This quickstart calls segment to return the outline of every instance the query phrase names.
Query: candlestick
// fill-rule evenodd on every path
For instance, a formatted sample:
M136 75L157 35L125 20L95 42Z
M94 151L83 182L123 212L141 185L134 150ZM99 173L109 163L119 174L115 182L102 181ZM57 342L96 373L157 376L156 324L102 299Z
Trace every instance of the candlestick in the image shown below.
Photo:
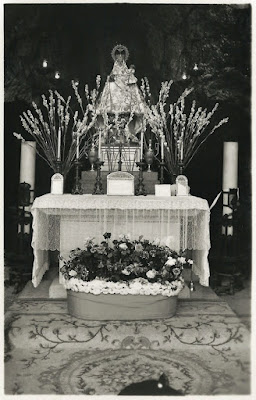
M77 134L76 143L76 158L78 161L79 157L79 137Z
M83 194L83 193L80 180L80 172L81 162L77 159L74 164L75 164L75 182L72 190L72 194Z
M160 184L163 184L164 182L164 172L165 162L162 160L160 163Z
M164 160L164 139L165 138L161 137L161 160Z
M59 127L58 134L58 138L57 153L57 159L60 160L61 158L61 131Z
M30 202L32 203L34 199L35 177L36 152L36 142L30 141L21 142L21 146L20 167L20 180L19 178L20 183L26 183L30 185ZM24 225L24 233L30 233L30 225ZM25 207L25 212L30 212L31 206L27 206L29 207ZM20 231L20 225L18 225L18 231Z
M94 189L93 194L95 195L104 194L103 189L101 174L101 167L104 163L104 162L97 159L95 163L97 170L96 180Z
M180 152L180 161L183 162L183 141L181 141Z
M222 188L225 193L223 195L223 203L226 204L228 203L228 196L227 192L231 189L237 188L238 184L238 142L224 142L223 155L223 181ZM223 206L223 215L230 214L230 210L227 206ZM228 229L228 235L233 235L233 228L231 225ZM223 226L222 232L224 233L225 230Z
M101 129L99 132L99 136L98 151L98 158L100 161L101 157Z
M143 158L143 138L144 132L142 129L141 134L141 141L140 156L141 161Z
M144 184L143 175L143 166L146 164L141 160L140 162L136 162L136 164L139 168L139 176L138 183L135 190L135 196L142 195L146 196L147 194Z

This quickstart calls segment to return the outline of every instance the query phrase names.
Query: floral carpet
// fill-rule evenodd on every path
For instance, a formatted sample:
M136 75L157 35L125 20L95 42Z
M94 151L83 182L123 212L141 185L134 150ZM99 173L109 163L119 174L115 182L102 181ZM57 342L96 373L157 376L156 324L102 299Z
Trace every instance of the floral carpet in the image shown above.
M42 300L17 300L6 313L5 394L63 394L116 395L127 385L149 379L158 379L163 372L168 376L170 385L175 389L180 390L186 395L242 394L250 394L250 333L224 301L197 301L179 300L177 315L169 319L148 321L87 321L75 318L67 314L67 306L65 301Z

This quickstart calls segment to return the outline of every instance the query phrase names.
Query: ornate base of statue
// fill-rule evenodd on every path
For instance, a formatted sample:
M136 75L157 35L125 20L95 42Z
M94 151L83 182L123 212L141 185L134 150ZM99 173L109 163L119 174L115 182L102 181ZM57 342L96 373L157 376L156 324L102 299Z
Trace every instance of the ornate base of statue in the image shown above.
M75 182L72 190L72 194L83 194L82 187L81 188L80 174L81 162L78 161L80 160L76 160L74 164L75 166Z
M147 194L144 184L143 173L143 166L146 164L141 160L140 162L136 162L136 164L139 168L139 176L138 183L135 189L135 195L137 196L142 195L146 196Z
M165 163L163 159L160 163L160 184L163 184L164 182L164 171Z
M96 180L93 193L95 195L99 195L104 194L102 182L101 173L101 166L104 165L104 162L97 159L95 163L96 169L97 171Z

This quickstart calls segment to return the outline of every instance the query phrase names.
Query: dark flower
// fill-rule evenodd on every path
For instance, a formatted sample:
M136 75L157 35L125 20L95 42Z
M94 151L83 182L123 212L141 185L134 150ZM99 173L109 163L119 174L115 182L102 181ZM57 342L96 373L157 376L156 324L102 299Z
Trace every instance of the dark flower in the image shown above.
M111 233L107 232L105 233L104 233L103 237L106 239L110 239L111 237Z

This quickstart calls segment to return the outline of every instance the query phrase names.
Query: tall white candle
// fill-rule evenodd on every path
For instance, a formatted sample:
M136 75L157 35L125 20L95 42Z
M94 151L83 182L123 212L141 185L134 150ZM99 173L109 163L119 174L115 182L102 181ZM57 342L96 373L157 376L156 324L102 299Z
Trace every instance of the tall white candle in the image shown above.
M61 131L59 127L58 133L58 137L57 150L57 159L60 160L61 158Z
M100 161L101 158L101 130L99 130L99 137L98 152L98 157Z
M141 144L140 149L140 158L142 161L143 157L143 142L144 132L142 128L141 133L141 141L140 146Z
M20 170L20 177L19 182L22 183L24 182L30 184L31 187L30 190L34 190L35 186L35 174L36 152L36 142L32 141L21 142L21 147ZM34 192L30 192L30 202L32 203L34 199ZM25 233L29 233L30 229L29 225L26 225L24 229ZM31 210L31 206L25 207L26 212ZM19 225L18 229L19 233L21 231L21 227Z
M79 157L79 137L77 134L76 143L76 158L78 161Z
M181 139L180 152L180 160L182 163L183 159L183 142Z
M224 192L229 190L238 187L238 142L224 142L223 153L223 175L222 188ZM231 210L229 207L223 206L223 215L230 214ZM226 204L228 203L228 195L223 193L223 203ZM233 234L233 228L228 226L228 234L231 235ZM224 232L224 228L222 231Z
M161 136L161 160L164 160L164 138L165 137Z

